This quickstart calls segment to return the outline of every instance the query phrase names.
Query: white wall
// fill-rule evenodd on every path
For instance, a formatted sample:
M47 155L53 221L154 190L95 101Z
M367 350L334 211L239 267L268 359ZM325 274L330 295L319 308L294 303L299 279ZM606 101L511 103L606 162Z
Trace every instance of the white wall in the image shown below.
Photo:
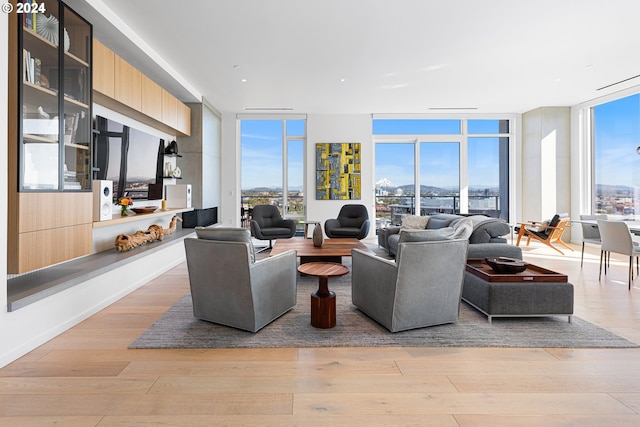
M527 221L539 221L551 218L554 214L564 212L571 214L571 111L569 107L544 107L522 114L522 130L522 220Z
M374 235L375 212L373 163L374 153L372 141L371 114L355 115L329 115L309 114L307 118L306 173L307 219L324 222L327 218L336 218L341 206L348 203L364 204L368 209L372 224L369 236ZM362 199L350 201L326 200L315 200L315 144L329 142L360 142L362 167L361 188ZM240 150L237 120L235 114L224 114L222 124L222 208L220 214L220 222L225 226L239 226L240 212ZM265 168L282 166L279 165L265 165Z
M374 149L372 139L372 118L370 114L354 115L315 115L307 116L307 160L306 165L307 219L323 222L330 218L336 218L342 206L349 203L362 204L367 207L371 224L369 236L375 235L375 210L373 162L374 158ZM361 160L362 164L361 173L361 200L316 200L315 195L316 175L315 170L316 164L315 147L316 143L341 143L344 142L361 142Z

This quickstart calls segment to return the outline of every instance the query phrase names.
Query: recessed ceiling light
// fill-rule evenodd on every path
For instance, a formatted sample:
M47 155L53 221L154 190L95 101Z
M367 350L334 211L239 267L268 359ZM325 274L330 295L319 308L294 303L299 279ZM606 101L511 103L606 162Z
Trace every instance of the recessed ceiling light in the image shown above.
M340 81L340 82L344 82L347 80L345 78L341 78Z
M244 82L242 83L247 82L247 79L243 79L245 78L241 79L241 82Z

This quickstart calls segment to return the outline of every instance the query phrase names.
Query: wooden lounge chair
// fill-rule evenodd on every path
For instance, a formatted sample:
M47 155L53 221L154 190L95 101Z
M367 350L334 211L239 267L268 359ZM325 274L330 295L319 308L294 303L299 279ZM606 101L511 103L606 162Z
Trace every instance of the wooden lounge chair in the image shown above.
M516 244L518 247L523 236L527 238L527 247L532 238L541 242L564 255L564 253L552 244L556 243L572 251L574 250L561 239L566 228L570 227L570 219L566 213L563 214L557 214L547 223L540 223L534 222L522 223L514 229L519 233Z

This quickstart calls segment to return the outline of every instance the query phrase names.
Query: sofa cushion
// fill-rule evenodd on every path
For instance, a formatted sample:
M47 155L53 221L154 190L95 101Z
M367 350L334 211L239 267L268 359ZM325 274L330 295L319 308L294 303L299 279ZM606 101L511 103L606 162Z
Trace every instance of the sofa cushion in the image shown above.
M427 229L437 229L450 226L454 220L463 218L461 216L453 214L438 214L430 217L430 218L427 224Z
M427 224L429 220L430 216L421 216L406 214L402 215L402 222L401 229L406 229L423 230L427 228Z
M505 243L508 241L501 236L508 235L511 231L510 227L503 219L488 217L481 215L474 215L467 218L473 222L473 232L468 240L470 244L485 243L496 242ZM454 225L458 220L456 220L450 225Z
M255 262L255 252L251 237L250 229L223 227L196 227L195 231L198 238L208 240L224 241L243 242L249 244L249 255L251 263Z
M466 218L464 221L460 221L453 227L446 227L438 229L426 230L401 230L398 241L396 260L400 257L401 244L407 242L436 241L459 239L468 239L473 230L472 222Z

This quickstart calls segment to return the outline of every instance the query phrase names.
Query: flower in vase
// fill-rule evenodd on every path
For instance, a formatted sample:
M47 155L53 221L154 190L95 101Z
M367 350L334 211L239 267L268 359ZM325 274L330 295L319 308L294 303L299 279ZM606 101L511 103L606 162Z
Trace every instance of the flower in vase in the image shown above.
M128 208L132 206L133 202L132 198L120 198L115 204L121 206L121 216L128 216Z

